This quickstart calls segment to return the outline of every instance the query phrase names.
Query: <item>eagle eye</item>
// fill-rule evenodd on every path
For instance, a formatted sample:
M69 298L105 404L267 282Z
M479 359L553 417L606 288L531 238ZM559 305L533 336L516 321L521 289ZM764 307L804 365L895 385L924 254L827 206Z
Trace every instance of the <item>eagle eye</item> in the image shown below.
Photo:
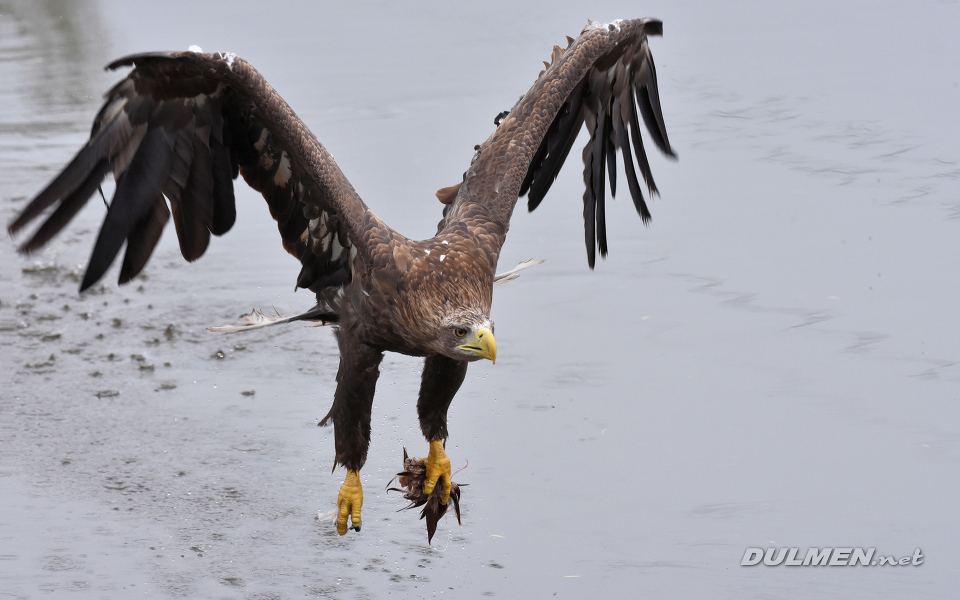
M466 328L459 327L454 330L455 335L459 338L463 338L466 336L467 332Z

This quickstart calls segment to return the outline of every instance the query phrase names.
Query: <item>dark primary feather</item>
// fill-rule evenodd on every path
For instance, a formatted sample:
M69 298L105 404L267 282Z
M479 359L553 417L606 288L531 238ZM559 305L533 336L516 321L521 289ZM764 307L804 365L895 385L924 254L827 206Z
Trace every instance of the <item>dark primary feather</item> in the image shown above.
M223 137L228 131L222 125L218 126L214 124L211 131L210 145L211 161L211 174L213 182L213 216L210 230L212 234L219 236L224 234L231 229L236 219L236 206L232 181L234 177L229 145L224 143Z
M164 227L169 219L170 212L163 197L158 195L153 205L153 209L141 218L132 229L127 237L127 244L118 283L123 284L129 282L143 269L153 250L159 241Z
M634 79L634 88L636 92L637 101L647 127L655 143L661 151L670 156L675 156L669 144L659 99L659 94L654 62L648 52L649 60L644 61L639 74Z
M80 288L84 290L101 278L118 253L122 245L139 221L148 214L159 193L162 182L167 177L172 159L172 138L162 127L149 130L141 143L128 168L119 178L115 195L102 226Z
M33 237L21 246L21 251L27 253L43 246L66 226L85 204L98 188L111 168L108 161L102 159L94 165L85 179L77 185L61 203L42 226L34 233ZM16 232L15 228L11 225L11 233Z

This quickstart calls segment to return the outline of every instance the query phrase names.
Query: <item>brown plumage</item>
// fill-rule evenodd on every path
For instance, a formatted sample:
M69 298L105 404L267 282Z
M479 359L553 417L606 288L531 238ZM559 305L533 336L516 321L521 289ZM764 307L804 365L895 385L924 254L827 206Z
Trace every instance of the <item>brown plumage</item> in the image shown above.
M554 47L546 70L478 148L462 182L437 194L446 205L435 238L411 241L388 227L365 205L327 151L281 97L249 63L229 53L165 52L134 55L114 62L108 68L135 67L106 97L87 144L53 181L30 202L8 228L14 234L53 205L57 207L20 250L34 252L58 233L88 200L107 173L113 173L117 186L80 287L82 292L100 279L126 243L119 283L127 282L143 269L171 215L183 255L189 262L202 256L212 236L227 233L236 218L233 183L238 175L262 194L278 227L284 248L302 263L296 286L311 289L318 299L315 313L336 324L341 357L333 406L322 422L335 425L336 464L358 471L364 464L370 437L371 406L384 350L425 358L418 410L422 432L428 441L447 439L446 410L464 379L468 362L496 354L478 342L484 331L492 341L491 301L495 270L518 196L527 194L530 211L542 202L584 123L591 137L584 151L584 217L588 264L594 267L596 248L606 255L605 182L608 174L612 194L616 192L616 151L620 150L631 196L644 222L650 217L636 174L636 164L651 194L657 193L640 136L640 116L657 148L672 156L660 108L655 71L646 36L661 34L661 22L647 18L601 25L591 22L567 48Z

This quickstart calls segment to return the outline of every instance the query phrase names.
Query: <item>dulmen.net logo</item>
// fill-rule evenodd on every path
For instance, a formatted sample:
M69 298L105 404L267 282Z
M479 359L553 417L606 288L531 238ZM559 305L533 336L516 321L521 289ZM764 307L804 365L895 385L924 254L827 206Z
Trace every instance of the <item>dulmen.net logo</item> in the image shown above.
M922 565L924 556L918 547L911 556L877 556L875 548L866 548L838 547L828 548L809 548L803 555L798 548L747 548L741 562L741 566L753 566L762 564L768 566L893 566Z

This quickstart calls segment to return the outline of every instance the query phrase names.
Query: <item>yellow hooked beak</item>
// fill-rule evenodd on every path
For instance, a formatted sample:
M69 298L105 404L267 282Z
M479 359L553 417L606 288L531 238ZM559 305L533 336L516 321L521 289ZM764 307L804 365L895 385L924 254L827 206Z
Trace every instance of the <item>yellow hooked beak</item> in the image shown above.
M481 358L489 359L495 364L497 351L495 338L491 330L486 327L481 327L473 334L467 337L464 344L458 347L462 350L471 352Z

